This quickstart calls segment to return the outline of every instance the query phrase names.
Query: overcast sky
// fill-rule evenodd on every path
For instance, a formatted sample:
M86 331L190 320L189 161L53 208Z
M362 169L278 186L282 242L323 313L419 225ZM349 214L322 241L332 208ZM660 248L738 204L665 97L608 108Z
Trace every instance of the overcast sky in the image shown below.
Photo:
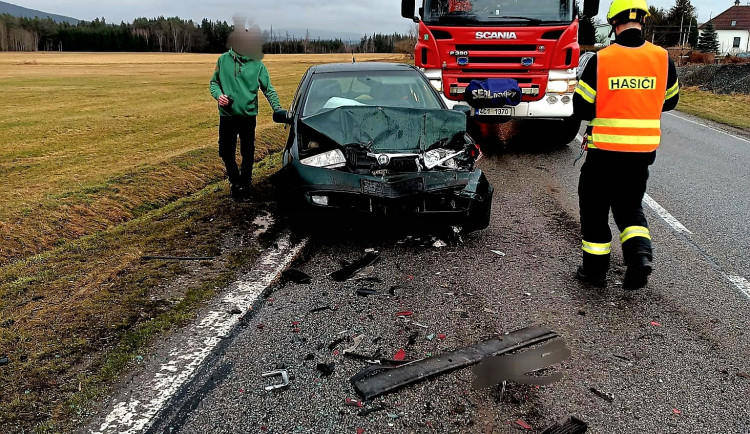
M409 21L400 17L400 0L262 0L219 0L214 4L209 0L121 0L117 1L97 0L4 0L25 7L89 21L97 17L105 17L108 22L117 23L121 21L131 22L136 17L176 16L197 20L204 18L225 20L230 22L234 14L241 13L254 18L262 28L268 28L272 25L277 28L306 28L361 33L375 32L390 33L396 31L403 32L409 27ZM716 15L734 4L734 0L692 0L692 4L697 7L700 22L706 21L710 14ZM674 0L652 0L649 4L667 9L674 4ZM601 0L600 11L604 14L609 5L609 0ZM741 0L744 5L749 0Z

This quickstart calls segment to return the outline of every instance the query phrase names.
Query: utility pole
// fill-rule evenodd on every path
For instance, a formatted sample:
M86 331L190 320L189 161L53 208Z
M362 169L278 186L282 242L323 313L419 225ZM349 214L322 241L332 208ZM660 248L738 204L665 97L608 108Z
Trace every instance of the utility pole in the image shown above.
M678 40L678 44L682 45L683 33L684 14L683 12L681 19L680 31Z
M690 34L692 26L692 19L691 17L688 30L686 35L685 36L685 44L683 45L686 45L689 41Z

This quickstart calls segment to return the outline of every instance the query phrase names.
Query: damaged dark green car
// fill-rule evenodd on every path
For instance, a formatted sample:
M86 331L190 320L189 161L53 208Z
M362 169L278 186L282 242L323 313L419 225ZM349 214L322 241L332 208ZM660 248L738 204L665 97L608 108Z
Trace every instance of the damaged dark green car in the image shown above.
M474 166L481 154L478 147L466 132L466 113L449 110L421 72L408 65L377 63L355 63L312 66L302 78L290 112L275 115L274 120L291 125L289 138L283 157L283 169L273 177L282 198L291 201L292 212L336 218L344 213L396 218L398 222L412 221L418 224L443 224L462 227L466 231L482 229L489 225L493 190L481 170Z

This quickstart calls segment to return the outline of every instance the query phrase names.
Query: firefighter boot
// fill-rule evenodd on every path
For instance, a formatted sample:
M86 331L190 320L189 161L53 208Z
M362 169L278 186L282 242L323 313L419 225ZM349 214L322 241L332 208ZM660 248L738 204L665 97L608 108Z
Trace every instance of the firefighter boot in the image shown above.
M583 259L583 265L579 266L576 273L576 277L581 281L598 288L605 288L607 284L606 278L606 274L609 267L609 255L591 255L584 252Z
M648 282L648 277L652 272L653 267L651 261L645 256L641 256L628 265L623 282L623 289L628 290L633 290L645 287Z

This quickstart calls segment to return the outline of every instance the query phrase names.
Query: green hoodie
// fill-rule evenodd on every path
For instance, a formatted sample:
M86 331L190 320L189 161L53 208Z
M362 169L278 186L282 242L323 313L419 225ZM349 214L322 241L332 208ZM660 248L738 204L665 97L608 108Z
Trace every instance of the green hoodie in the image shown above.
M220 116L256 116L258 112L258 88L262 91L275 112L282 109L277 93L271 84L268 72L264 64L260 61L241 56L230 49L227 53L222 54L218 59L215 71L210 82L210 90L213 97L217 100L223 93L234 101L230 106L219 107Z

